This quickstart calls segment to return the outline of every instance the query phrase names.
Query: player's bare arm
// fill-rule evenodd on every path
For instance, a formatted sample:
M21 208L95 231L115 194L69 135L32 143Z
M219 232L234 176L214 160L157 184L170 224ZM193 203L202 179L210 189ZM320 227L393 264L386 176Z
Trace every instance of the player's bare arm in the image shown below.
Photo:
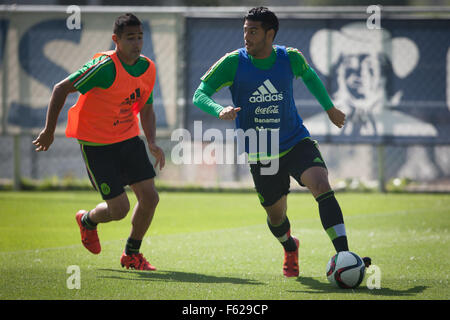
M344 126L345 122L346 115L340 110L335 107L333 107L327 110L327 112L328 116L332 123L336 125L338 128L342 128Z
M155 143L156 133L156 117L154 111L153 104L145 104L143 108L141 109L140 114L140 119L143 131L146 137L150 153L154 156L155 160L155 167L159 166L160 171L165 165L165 155L162 149Z
M36 139L32 142L36 147L37 152L43 151L47 151L53 142L54 138L54 132L55 132L59 114L64 105L66 99L69 94L73 92L77 91L74 87L70 80L66 78L54 86L50 100L47 112L46 119L46 123L44 129L40 133Z
M227 106L220 112L219 117L222 120L235 120L237 116L237 112L238 112L242 109L239 107L235 108L231 106Z

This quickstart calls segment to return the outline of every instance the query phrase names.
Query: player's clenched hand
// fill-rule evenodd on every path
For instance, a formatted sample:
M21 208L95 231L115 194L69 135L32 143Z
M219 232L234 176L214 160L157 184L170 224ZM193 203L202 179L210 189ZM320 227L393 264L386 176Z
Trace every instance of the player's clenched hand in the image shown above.
M332 123L336 125L337 127L341 128L344 126L345 122L346 115L341 111L335 107L330 108L332 109L327 110L327 112L328 116Z
M36 151L38 152L43 151L47 151L54 140L54 134L49 132L48 132L44 129L32 143L36 146L35 152Z
M219 118L222 120L234 120L237 116L237 112L241 110L241 107L235 108L231 106L230 106L223 108L219 115Z
M159 163L159 168L161 171L165 165L165 155L163 151L160 147L153 143L149 143L148 146L149 146L149 150L151 153L155 158L155 169Z

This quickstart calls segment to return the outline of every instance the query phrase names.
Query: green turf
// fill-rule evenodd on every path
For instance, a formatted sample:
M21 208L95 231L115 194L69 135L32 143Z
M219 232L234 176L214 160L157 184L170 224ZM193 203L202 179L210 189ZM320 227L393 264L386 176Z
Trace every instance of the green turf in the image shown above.
M325 269L328 259L334 254L332 245L321 226L315 201L309 194L291 194L288 199L288 210L293 234L300 238L300 278L283 278L281 267L283 256L282 248L268 230L264 213L255 194L195 193L161 193L159 206L151 228L143 242L141 251L159 270L155 272L130 271L121 268L119 262L130 227L130 216L119 222L113 222L98 226L102 249L101 255L92 255L81 245L79 231L73 216L78 209L90 209L100 201L96 192L0 192L0 299L138 299L251 300L347 299L450 299L448 274L450 269L449 231L450 223L450 195L400 194L337 194L344 213L350 249L363 256L368 255L381 270L381 289L368 289L366 285L367 275L361 286L355 290L334 289L326 280ZM80 267L81 289L67 288L67 268L72 265ZM130 201L134 204L136 199L130 193Z

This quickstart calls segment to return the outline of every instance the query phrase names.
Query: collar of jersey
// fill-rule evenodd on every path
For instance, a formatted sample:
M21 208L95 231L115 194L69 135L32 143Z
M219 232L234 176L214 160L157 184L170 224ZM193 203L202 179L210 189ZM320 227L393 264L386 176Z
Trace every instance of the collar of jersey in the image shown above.
M256 68L266 70L271 68L275 62L276 60L277 55L276 54L275 48L273 48L270 56L264 59L256 59L250 55L247 56L249 56L252 63Z
M117 56L123 67L127 72L129 74L134 77L139 77L148 66L148 62L145 58L141 57L139 58L137 62L132 65L129 65L125 63Z

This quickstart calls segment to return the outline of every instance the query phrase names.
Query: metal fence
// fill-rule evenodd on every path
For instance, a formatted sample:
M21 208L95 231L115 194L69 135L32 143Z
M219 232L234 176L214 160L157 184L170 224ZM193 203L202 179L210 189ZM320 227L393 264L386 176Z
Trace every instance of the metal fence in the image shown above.
M326 115L299 78L294 83L294 98L300 114L313 137L318 140L329 169L333 188L450 192L450 8L381 8L381 27L369 28L367 8L273 8L280 18L280 28L276 40L277 44L298 48L323 81L334 102L348 115L348 122L343 130L333 128ZM232 123L220 121L204 113L192 104L192 96L207 69L225 54L242 46L242 18L247 8L179 8L121 7L80 7L81 23L79 28L69 28L67 7L0 6L0 120L0 180L14 181L17 188L23 179L41 180L52 177L81 179L87 177L77 142L63 136L68 108L76 102L77 94L70 95L61 114L56 139L50 150L44 153L35 153L31 141L44 125L46 109L53 85L80 67L97 52L114 48L111 38L113 20L121 13L130 11L137 14L144 26L144 44L143 53L155 61L157 68L157 82L154 91L158 141L164 148L168 162L167 167L158 174L158 183L177 186L194 185L209 187L253 187L247 164L178 164L170 157L179 142L171 137L176 129L183 128L192 133L192 144L205 150L211 142L194 133L194 121L201 121L203 130L217 128L223 132L233 127ZM232 104L229 90L225 88L213 96L217 103ZM233 150L233 145L227 145L225 150Z

